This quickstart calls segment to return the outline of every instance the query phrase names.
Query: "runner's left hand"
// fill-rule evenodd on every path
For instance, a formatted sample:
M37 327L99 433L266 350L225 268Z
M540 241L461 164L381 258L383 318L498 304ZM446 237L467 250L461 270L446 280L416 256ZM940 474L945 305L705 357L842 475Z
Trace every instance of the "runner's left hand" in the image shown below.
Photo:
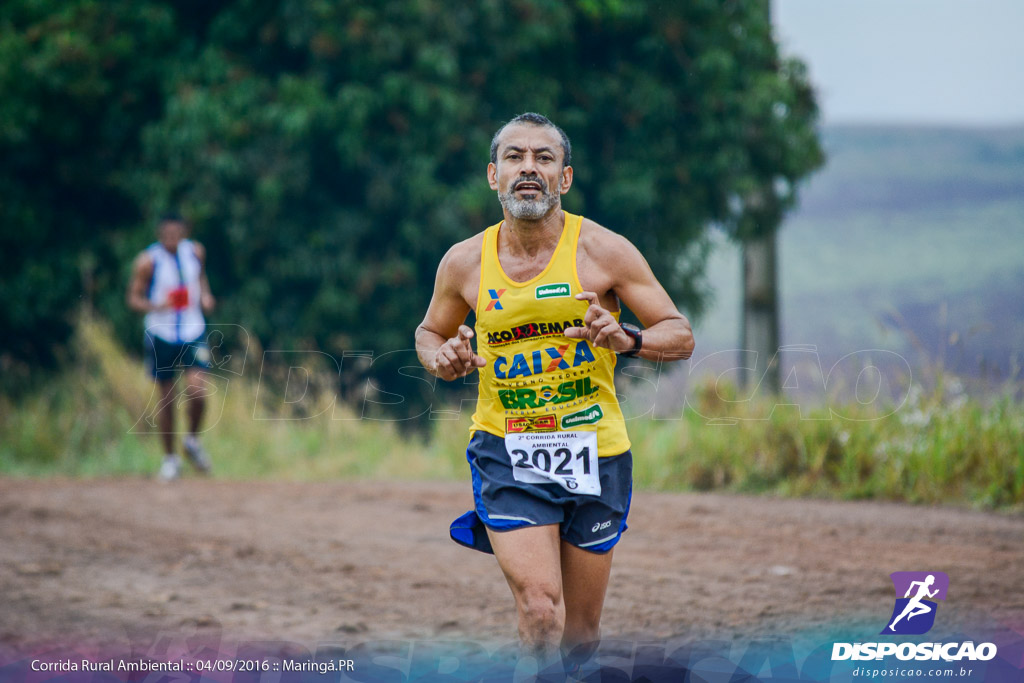
M609 349L617 353L628 351L634 347L634 339L623 330L609 311L600 305L598 295L594 292L585 291L576 295L576 300L585 300L589 302L589 306L585 315L583 327L569 327L564 330L565 337L576 339L585 339L589 341L595 346Z

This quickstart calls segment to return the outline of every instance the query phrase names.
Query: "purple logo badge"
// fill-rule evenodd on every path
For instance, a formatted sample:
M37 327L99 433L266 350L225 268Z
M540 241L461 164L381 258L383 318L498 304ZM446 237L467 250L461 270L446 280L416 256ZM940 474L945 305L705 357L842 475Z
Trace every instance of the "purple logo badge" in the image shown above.
M893 582L896 595L895 605L887 626L880 634L920 635L930 630L934 624L937 606L936 600L945 600L949 583L948 575L942 572L895 572L890 575Z

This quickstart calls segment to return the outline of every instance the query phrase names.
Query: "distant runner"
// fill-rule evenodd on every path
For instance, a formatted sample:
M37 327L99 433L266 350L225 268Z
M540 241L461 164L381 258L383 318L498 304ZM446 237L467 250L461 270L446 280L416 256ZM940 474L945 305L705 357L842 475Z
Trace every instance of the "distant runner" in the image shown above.
M210 352L203 339L205 324L203 313L211 311L215 304L205 272L205 250L202 245L186 238L188 228L182 216L172 213L160 217L157 230L158 240L138 255L134 261L126 304L134 311L145 314L144 352L147 369L159 385L161 397L157 407L159 427L165 454L158 477L166 481L179 478L182 461L175 448L174 427L174 388L178 374L183 370L186 383L188 434L183 441L185 455L198 471L206 474L210 469L210 461L197 436L205 407L203 371L210 367Z
M617 356L669 361L691 357L694 346L690 323L677 309L634 244L588 219L562 211L560 197L572 187L571 146L564 132L544 116L528 112L503 125L492 140L488 179L502 206L505 220L452 247L441 261L428 311L415 336L419 359L429 372L449 382L480 370L479 394L468 450L476 508L452 523L451 536L458 543L495 555L515 598L521 644L544 665L556 660L560 646L570 672L596 650L614 546L625 529L631 494L632 454L612 379ZM620 301L638 316L645 329L619 323ZM476 314L475 330L463 324L471 310Z

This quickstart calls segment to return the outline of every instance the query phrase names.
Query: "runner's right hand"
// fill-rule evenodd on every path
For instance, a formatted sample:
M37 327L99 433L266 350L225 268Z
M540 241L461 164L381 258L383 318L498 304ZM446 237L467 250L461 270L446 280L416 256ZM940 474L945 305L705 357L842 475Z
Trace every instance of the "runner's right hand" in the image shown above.
M473 330L465 325L460 325L456 336L448 340L438 349L436 357L436 375L445 380L450 381L468 375L476 369L486 366L486 361L480 356L475 354L469 340L474 336Z
M149 312L167 312L175 310L168 299L166 298L160 303L149 303Z

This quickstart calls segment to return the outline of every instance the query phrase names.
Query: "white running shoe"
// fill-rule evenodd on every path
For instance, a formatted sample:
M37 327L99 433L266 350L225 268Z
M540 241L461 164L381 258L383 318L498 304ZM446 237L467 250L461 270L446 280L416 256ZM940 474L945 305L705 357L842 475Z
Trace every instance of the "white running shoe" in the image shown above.
M200 472L206 474L210 472L211 466L210 459L197 438L193 435L189 435L184 439L183 444L186 456L191 464Z
M180 457L176 455L165 455L157 477L162 481L167 482L172 481L180 477L181 469L181 461Z

